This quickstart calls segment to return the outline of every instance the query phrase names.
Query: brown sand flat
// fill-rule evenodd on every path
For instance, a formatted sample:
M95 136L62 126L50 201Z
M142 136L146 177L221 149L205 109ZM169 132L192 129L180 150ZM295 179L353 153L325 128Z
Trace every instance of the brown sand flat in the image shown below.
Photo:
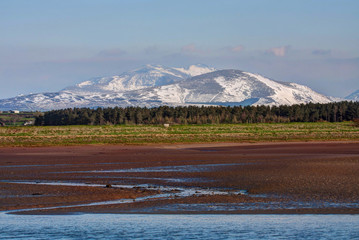
M359 142L312 142L308 143L296 143L216 144L133 146L119 146L101 145L60 147L20 148L0 148L0 211L44 207L74 205L122 199L134 199L133 202L118 204L74 207L32 211L31 213L101 212L116 213L287 213L359 213ZM137 201L141 197L165 193L157 188L147 188L142 185L169 186L185 189L190 188L229 191L227 195L210 194L206 195L177 196L173 193L169 198L157 198L144 201ZM101 184L97 187L87 186L64 186L16 183L18 181L25 181L43 183L49 182ZM133 188L118 188L111 185L133 185ZM233 194L240 190L245 190L247 194Z

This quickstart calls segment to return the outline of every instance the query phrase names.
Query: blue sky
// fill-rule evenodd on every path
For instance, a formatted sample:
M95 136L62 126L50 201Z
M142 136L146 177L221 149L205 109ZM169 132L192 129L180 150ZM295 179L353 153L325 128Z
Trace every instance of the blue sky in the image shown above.
M136 68L148 63L172 66L185 66L196 63L201 63L220 68L234 68L259 73L277 80L305 84L324 94L342 97L359 88L359 0L253 0L249 1L233 0L172 0L50 0L1 0L0 8L0 99L33 92L57 91L67 86L98 76L105 76L117 74Z

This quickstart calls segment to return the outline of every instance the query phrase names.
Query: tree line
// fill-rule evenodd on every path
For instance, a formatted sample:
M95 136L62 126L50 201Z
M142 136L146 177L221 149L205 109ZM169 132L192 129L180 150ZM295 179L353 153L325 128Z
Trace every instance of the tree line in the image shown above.
M181 106L175 107L163 106L151 108L131 107L122 108L118 107L110 108L99 108L95 109L89 108L71 108L59 110L54 110L46 112L42 115L36 117L35 125L96 125L137 124L162 124L166 123L173 124L197 124L246 123L272 123L295 122L316 122L321 121L334 122L351 121L359 118L359 102L344 101L335 103L319 104L312 103L295 105L267 106L236 106L232 107L210 106Z

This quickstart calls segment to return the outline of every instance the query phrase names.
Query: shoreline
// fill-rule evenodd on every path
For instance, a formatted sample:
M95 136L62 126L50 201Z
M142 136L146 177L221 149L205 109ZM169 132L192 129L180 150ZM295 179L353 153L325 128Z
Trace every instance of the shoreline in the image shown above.
M47 216L57 216L59 215L64 216L94 214L100 214L123 215L279 215L277 216L286 215L355 215L359 215L359 211L352 211L333 209L335 210L315 211L310 210L306 211L246 211L237 212L229 211L204 212L192 212L194 211L186 212L171 212L151 213L145 212L147 213L141 212L85 212L87 211L81 212L64 211L52 212L44 212L32 211L31 213L27 212L19 212L15 213L11 212L0 212L0 214L20 215L27 216L25 215L34 216L44 215Z

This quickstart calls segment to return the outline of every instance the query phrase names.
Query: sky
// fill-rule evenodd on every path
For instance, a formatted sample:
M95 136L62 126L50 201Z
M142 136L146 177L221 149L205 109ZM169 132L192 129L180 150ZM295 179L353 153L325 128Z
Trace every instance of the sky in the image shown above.
M95 77L118 75L126 71L135 69L147 64L161 64L167 66L180 67L198 63L221 69L237 69L261 74L274 80L304 84L323 94L338 97L345 97L359 88L359 0L353 0L175 0L4 0L0 0L0 99L12 97L21 94L58 91L66 87Z

